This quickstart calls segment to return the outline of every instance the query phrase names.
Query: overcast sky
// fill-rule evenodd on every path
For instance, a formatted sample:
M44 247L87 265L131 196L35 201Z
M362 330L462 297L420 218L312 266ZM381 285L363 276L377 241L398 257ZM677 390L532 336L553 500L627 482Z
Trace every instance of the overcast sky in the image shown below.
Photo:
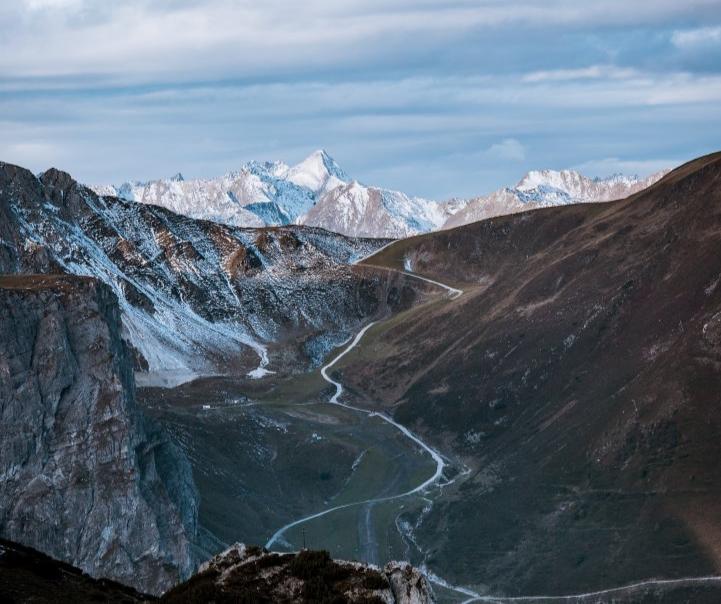
M576 167L595 177L617 172L645 174L721 148L721 0L598 0L592 3L575 0L295 0L234 1L230 0L12 0L0 4L0 159L38 170L56 165L84 182L99 183L169 176L180 170L186 177L215 177L252 159L296 162L316 148L324 148L357 180L434 198L482 194L517 181L527 169Z

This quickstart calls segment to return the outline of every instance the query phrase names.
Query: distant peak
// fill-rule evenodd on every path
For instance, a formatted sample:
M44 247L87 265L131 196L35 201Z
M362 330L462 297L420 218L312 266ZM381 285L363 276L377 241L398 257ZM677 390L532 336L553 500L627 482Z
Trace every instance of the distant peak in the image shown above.
M288 175L289 180L301 186L307 187L313 191L317 192L325 188L329 182L338 183L338 181L347 182L349 178L334 159L329 155L325 149L319 149L314 151L304 159L289 170Z
M323 166L331 175L336 171L343 172L337 163L325 149L317 149L311 153L297 165L298 167L303 166Z
M76 182L69 173L52 167L39 175L39 179L44 185L64 189L76 184Z
M184 177L183 177L182 173L178 172L170 178L170 180L176 182L180 182L184 181Z
M609 176L601 177L594 177L594 181L598 182L617 183L634 183L642 180L638 174L628 175L620 172L616 172Z

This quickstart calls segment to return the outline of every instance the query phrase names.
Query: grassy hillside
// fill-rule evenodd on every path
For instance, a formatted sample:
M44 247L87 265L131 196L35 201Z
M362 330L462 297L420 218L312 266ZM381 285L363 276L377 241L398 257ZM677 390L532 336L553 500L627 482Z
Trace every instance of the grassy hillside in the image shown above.
M675 577L721 571L721 470L719 466L721 418L721 153L685 164L645 191L618 202L560 207L507 216L400 241L366 260L367 264L410 270L467 290L459 299L400 316L372 336L373 354L349 355L342 366L344 382L395 409L395 416L466 459L475 471L452 502L437 505L421 528L420 539L435 552L430 562L456 581L483 583L511 593L572 592L654 576Z

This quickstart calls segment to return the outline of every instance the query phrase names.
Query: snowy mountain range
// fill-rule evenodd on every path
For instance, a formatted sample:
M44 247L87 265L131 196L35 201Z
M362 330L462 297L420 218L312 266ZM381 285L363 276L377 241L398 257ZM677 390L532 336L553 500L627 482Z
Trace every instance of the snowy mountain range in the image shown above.
M294 166L279 162L249 162L236 171L215 179L186 180L179 174L167 179L90 187L100 195L161 206L189 217L211 220L233 226L254 227L295 224L320 227L348 236L387 238L400 238L459 225L494 216L535 208L591 201L606 201L627 196L656 182L665 172L660 172L645 178L616 175L602 179L593 179L571 170L556 171L548 170L529 172L514 188L505 188L483 197L437 201L410 196L402 192L363 184L349 177L326 151L319 149Z
M557 206L576 203L603 202L624 198L650 186L662 178L670 170L663 170L643 178L618 174L605 178L590 178L572 170L542 170L528 172L514 188L504 188L487 195L468 200L464 206L447 220L442 228L450 228L497 216L519 212L537 208Z

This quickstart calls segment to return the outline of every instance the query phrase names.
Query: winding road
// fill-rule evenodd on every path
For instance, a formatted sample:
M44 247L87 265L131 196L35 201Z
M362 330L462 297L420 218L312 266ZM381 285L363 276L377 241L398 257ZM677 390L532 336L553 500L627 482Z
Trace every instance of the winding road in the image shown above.
M321 368L321 377L335 387L335 392L328 402L365 415L369 417L376 417L389 424L418 446L431 457L436 466L434 474L415 487L399 494L366 499L332 507L316 513L303 517L285 525L276 531L265 544L265 548L269 549L282 540L285 533L292 528L337 511L364 505L371 507L376 504L400 499L421 493L433 485L439 485L447 464L440 453L422 440L406 427L394 420L385 413L373 411L341 402L340 398L344 390L342 384L329 376L329 370L356 347L364 336L378 321L374 321L362 328L348 346L332 360ZM461 289L455 288L440 282L406 271L397 271L403 274L435 285L447 291L451 299L456 299L464 293ZM472 590L452 585L428 571L429 580L445 588L474 599L481 596ZM366 524L369 523L370 512L366 511ZM455 481L455 478L444 484L448 485ZM370 535L366 540L371 541Z
M367 499L332 507L317 513L306 516L292 522L278 529L266 543L265 547L269 549L282 538L289 529L336 511L366 504L373 504L391 501L407 497L421 492L441 479L446 463L440 453L423 441L407 428L394 420L384 413L372 411L344 403L339 400L343 392L343 386L328 375L328 370L332 367L342 358L355 348L367 331L378 322L371 322L359 331L349 346L321 369L321 375L326 381L335 386L336 391L328 402L364 414L370 417L376 417L393 426L431 456L436 465L433 475L412 489L399 494Z
M269 549L281 540L286 532L292 528L336 511L364 505L368 506L365 515L365 524L369 524L370 508L376 504L401 499L424 492L433 485L439 485L447 464L442 455L406 427L400 424L384 413L373 411L341 402L340 398L344 391L342 384L330 377L329 370L358 345L366 333L379 322L375 321L368 324L359 331L348 346L332 360L321 368L321 377L335 387L335 392L328 402L365 415L378 418L394 427L429 455L436 465L434 474L415 487L399 494L361 500L340 505L300 518L278 529L265 544L265 548ZM517 602L574 602L581 603L589 599L607 596L629 594L642 588L668 586L689 586L713 583L721 584L721 576L708 576L671 579L650 579L626 585L591 592L563 595L505 596L480 594L468 588L451 584L432 572L429 568L421 567L430 582L465 597L461 604L470 604L476 602L512 603ZM403 274L439 286L448 292L450 299L458 299L465 291L434 280L403 270L397 270ZM366 527L366 541L371 542L370 528ZM391 242L380 248L381 250L395 242ZM455 479L444 484L451 484Z
M474 602L490 602L498 604L520 602L574 602L581 603L585 600L606 596L615 595L631 594L635 591L648 587L675 586L679 587L708 584L721 584L721 576L707 576L672 579L652 579L612 588L583 593L564 595L513 596L509 597L485 595L476 595L462 602L462 604L470 604Z
M321 375L325 381L335 386L336 390L329 402L366 415L370 417L376 417L393 426L430 455L436 465L436 470L432 476L414 488L400 494L368 499L332 507L317 513L309 515L294 521L282 527L275 532L266 543L265 547L269 549L282 538L289 529L334 512L340 510L362 505L373 504L404 498L421 492L430 486L439 482L446 465L440 453L424 442L407 428L396 422L386 414L357 407L340 402L340 397L343 392L343 386L329 376L328 371L341 359L356 347L368 330L378 322L374 321L368 324L359 331L351 343L343 351L327 364L321 368ZM451 299L455 299L464 294L463 290L455 288L440 282L406 271L397 270L397 272L435 285L447 291ZM386 244L369 255L355 260L352 264L357 264L393 244L395 240Z

